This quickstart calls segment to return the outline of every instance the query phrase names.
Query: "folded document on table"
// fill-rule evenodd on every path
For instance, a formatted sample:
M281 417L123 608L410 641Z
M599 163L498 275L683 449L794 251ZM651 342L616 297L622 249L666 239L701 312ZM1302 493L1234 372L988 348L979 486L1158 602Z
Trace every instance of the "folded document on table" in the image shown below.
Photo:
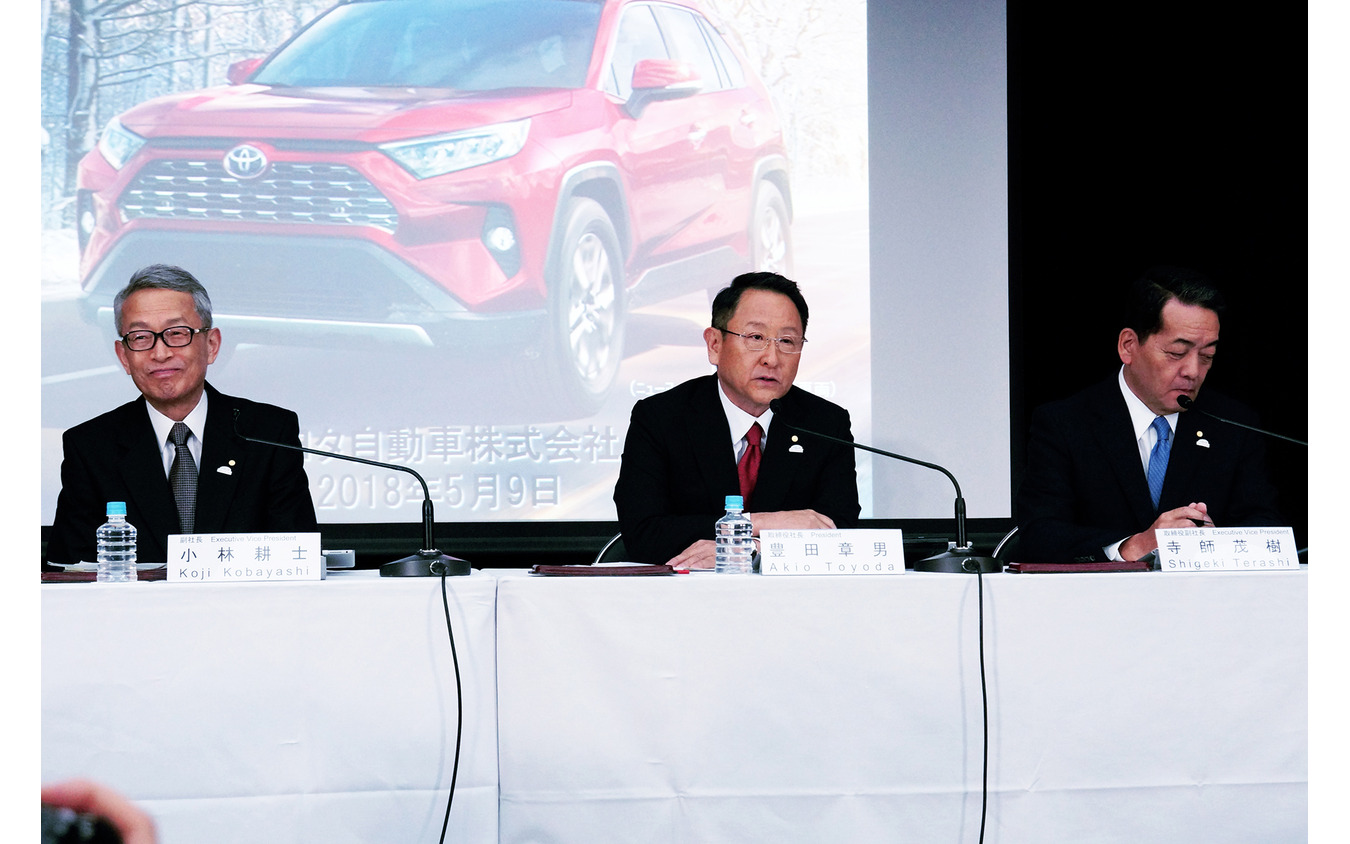
M1088 572L1125 572L1148 571L1152 570L1152 562L1145 560L1143 561L1113 561L1082 563L1010 563L1007 567L1007 572L1018 573L1057 573Z
M531 570L533 574L567 576L614 576L659 575L674 574L674 569L668 564L655 565L635 564L600 564L596 565L534 565Z

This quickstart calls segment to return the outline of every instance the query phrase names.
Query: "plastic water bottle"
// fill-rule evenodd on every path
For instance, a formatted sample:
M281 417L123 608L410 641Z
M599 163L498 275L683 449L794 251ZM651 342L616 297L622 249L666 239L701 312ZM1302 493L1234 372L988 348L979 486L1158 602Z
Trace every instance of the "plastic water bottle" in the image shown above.
M108 502L106 510L108 521L97 529L96 535L97 549L97 582L137 582L137 529L126 521L126 506L124 502Z
M743 514L743 500L741 495L728 495L725 500L726 514L715 523L715 572L720 573L752 573L754 550L752 522Z

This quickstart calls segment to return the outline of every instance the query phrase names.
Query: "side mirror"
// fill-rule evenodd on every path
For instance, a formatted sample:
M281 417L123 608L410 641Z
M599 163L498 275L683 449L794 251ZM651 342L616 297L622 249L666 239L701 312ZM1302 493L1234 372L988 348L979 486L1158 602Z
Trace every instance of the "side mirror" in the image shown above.
M261 65L263 58L255 57L234 62L229 65L227 72L227 80L232 85L237 85L246 82L256 69Z
M644 59L635 64L631 82L632 93L625 107L630 116L637 117L649 102L677 99L694 95L702 90L701 78L688 64L674 60Z

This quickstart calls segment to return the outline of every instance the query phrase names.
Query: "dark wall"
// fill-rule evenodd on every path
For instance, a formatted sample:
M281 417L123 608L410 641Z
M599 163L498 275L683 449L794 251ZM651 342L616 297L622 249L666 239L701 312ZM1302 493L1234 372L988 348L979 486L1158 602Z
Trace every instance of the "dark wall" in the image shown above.
M1204 271L1223 287L1229 303L1216 363L1206 383L1257 408L1266 427L1304 440L1308 431L1307 9L1298 4L1256 16L1233 6L1179 3L1065 6L1009 0L1010 288L1012 300L1014 484L1020 476L1029 410L1115 372L1119 320L1118 293L1149 264L1182 264ZM1268 448L1284 512L1301 543L1307 543L1307 450L1274 440Z

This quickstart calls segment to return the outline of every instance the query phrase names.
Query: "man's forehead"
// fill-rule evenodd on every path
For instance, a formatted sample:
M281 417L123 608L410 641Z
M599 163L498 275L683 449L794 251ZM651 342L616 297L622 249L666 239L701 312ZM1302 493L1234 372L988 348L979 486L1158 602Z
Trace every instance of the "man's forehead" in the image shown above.
M744 328L767 329L771 329L783 332L794 333L800 333L800 321L795 318L783 321L782 325L773 325L761 319L746 319L744 323Z
M1220 328L1219 316L1215 311L1201 306L1185 304L1175 299L1167 301L1161 313L1161 325L1157 335L1165 344L1182 343L1193 345L1203 340L1206 346L1217 342Z
M190 293L178 291L159 289L137 291L128 296L122 307L124 320L131 324L144 324L148 318L158 321L166 318L179 319L196 314L195 303Z
M184 313L178 311L159 310L142 315L135 314L129 319L124 316L124 323L129 328L150 327L156 324L181 325L186 325L191 312Z
M796 306L788 296L774 291L754 289L744 292L732 316L744 326L753 326L759 328L794 330L800 332L801 328L801 319Z
M1200 345L1194 338L1182 335L1178 335L1173 337L1170 341L1163 341L1168 345L1182 345L1188 347ZM1220 337L1216 336L1203 344L1203 347L1212 347L1217 345Z

